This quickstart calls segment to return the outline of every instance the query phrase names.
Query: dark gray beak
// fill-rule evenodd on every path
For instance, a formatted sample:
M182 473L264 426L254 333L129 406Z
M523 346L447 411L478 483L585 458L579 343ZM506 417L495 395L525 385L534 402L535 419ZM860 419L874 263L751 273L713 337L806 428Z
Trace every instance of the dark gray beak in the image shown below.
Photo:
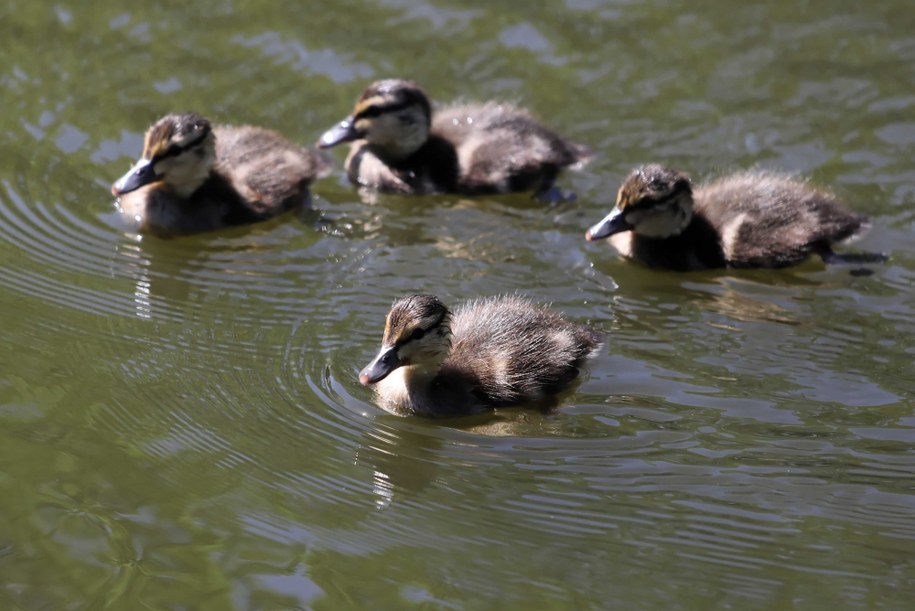
M360 372L359 381L364 385L374 384L382 380L402 364L396 354L397 351L395 346L383 346L381 350L371 363Z
M353 117L348 117L324 133L319 140L317 145L321 148L329 148L341 143L355 140L361 138L362 134L355 129L353 122Z
M112 185L111 192L116 197L135 190L145 185L155 181L157 178L151 160L141 159L125 174Z
M632 225L626 221L623 210L616 208L603 219L588 229L585 236L587 240L596 240L610 236L614 234L633 229Z

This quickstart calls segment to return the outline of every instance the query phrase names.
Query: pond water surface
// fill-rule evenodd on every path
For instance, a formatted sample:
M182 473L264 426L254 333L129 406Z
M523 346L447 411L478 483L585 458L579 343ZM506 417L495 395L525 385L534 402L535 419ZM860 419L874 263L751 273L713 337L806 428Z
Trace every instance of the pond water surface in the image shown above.
M915 14L910 0L739 3L648 0L288 2L10 2L1 11L0 234L0 609L522 609L904 609L915 601L915 237ZM549 208L521 196L490 198L426 197L363 202L338 170L314 186L316 210L255 226L182 239L140 239L118 226L108 188L139 154L146 125L168 111L195 109L220 122L264 124L307 144L345 114L368 81L393 76L415 78L438 100L499 98L517 101L599 154L588 167L561 180L579 199ZM679 274L651 271L616 258L607 245L584 242L584 229L608 211L620 180L635 164L654 160L680 167L698 178L752 165L789 170L833 187L850 206L873 217L874 228L855 248L890 253L891 260L863 276L815 263L784 271ZM448 302L515 290L609 332L610 339L577 389L557 411L504 410L488 420L441 422L385 415L355 378L377 349L385 313L396 296L432 291Z

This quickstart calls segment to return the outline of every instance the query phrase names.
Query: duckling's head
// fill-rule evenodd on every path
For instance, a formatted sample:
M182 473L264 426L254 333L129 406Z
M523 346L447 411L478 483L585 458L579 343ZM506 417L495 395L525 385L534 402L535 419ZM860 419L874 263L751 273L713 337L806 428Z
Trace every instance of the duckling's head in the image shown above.
M112 185L112 194L118 196L135 190L148 184L161 181L180 196L188 197L207 179L215 161L215 136L209 122L198 113L189 112L181 114L170 114L160 119L147 130L141 159L123 176Z
M417 371L432 374L437 372L451 348L451 311L434 295L412 295L396 300L387 317L381 350L371 363L362 370L359 376L360 383L367 385L379 382L399 367L412 367Z
M679 234L688 226L692 218L693 206L692 188L688 177L681 172L655 164L642 166L632 171L619 189L616 206L613 211L586 232L587 240L596 240L621 232L631 230L641 236L652 238L665 238Z
M372 150L383 159L397 160L408 157L419 149L427 140L431 122L431 107L428 98L418 85L410 81L394 79L373 82L363 93L357 102L352 114L322 135L318 142L319 147L328 148L343 142L364 139Z

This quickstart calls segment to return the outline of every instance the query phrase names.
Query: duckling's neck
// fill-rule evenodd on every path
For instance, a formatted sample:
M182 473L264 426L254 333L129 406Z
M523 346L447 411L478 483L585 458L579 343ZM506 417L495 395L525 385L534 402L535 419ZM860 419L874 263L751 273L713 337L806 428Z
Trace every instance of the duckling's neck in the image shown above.
M433 362L406 366L401 368L403 371L403 379L405 384L408 388L417 387L423 387L431 384L440 371L442 362Z
M426 138L417 142L416 140L387 142L383 144L369 143L368 147L371 152L389 166L396 167L402 165L409 165L411 159L423 146L426 142Z
M689 228L693 220L693 201L691 196L683 194L679 197L668 213L653 215L642 220L637 226L637 232L639 236L647 238L660 239L668 238L680 235Z
M612 241L616 236L611 236L612 243L623 253L642 261L650 266L682 271L722 268L726 266L726 260L718 233L705 216L700 213L690 216L690 223L676 234L661 238L651 238L638 234L634 235L629 243L622 247Z
M439 374L444 363L450 354L452 347L449 314L426 338L422 346L421 356L416 361L402 367L404 371L404 380L409 384L428 384Z
M376 385L376 391L386 404L396 412L411 413L423 413L432 411L434 401L430 398L439 369L426 366L413 365L398 368Z
M169 168L165 181L169 188L179 197L188 198L200 188L213 174L215 159L215 151L206 151L193 163L188 163L174 166Z
M408 159L422 149L429 137L429 125L418 117L406 117L412 118L412 122L407 124L401 124L397 118L393 118L375 127L368 139L369 150L388 165L395 165Z
M421 359L400 367L390 374L382 383L390 381L390 385L399 386L409 395L422 395L432 385L439 374L450 351L450 341L434 342L427 342ZM447 339L448 335L441 336Z
M386 165L394 171L398 178L411 187L419 192L440 190L450 192L456 190L459 177L459 167L457 154L453 145L444 139L433 134L428 137L421 147L405 158L396 159L378 158Z

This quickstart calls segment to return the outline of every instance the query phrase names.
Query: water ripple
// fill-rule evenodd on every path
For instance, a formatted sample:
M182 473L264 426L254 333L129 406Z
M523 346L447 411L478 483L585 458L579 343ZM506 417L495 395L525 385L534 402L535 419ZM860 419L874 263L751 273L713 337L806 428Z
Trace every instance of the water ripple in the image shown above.
M570 0L534 8L525 3L345 2L326 10L297 12L264 3L208 3L170 9L98 2L89 10L15 1L9 17L6 135L0 160L0 290L6 351L0 351L0 447L3 453L0 570L12 588L0 589L0 607L223 608L583 607L658 608L906 607L912 597L913 485L913 223L912 120L910 7L900 0L828 10L813 3L734 4L727 12L693 3ZM199 108L222 122L267 124L305 143L344 115L368 79L400 75L420 80L437 100L506 98L517 101L599 153L588 167L559 179L579 199L551 207L519 197L367 197L354 191L341 171L315 184L315 210L253 226L169 240L131 235L113 211L106 185L141 147L143 123L171 108ZM891 260L865 277L814 262L794 269L674 274L645 269L583 239L582 230L611 207L620 181L632 166L652 159L678 166L700 179L741 167L781 167L833 186L853 207L871 215L875 226L855 249L889 251ZM449 303L500 292L520 292L608 332L608 342L574 391L552 412L512 409L450 422L395 417L380 411L356 374L377 349L390 302L417 290L435 293ZM202 14L220 27L200 28Z

